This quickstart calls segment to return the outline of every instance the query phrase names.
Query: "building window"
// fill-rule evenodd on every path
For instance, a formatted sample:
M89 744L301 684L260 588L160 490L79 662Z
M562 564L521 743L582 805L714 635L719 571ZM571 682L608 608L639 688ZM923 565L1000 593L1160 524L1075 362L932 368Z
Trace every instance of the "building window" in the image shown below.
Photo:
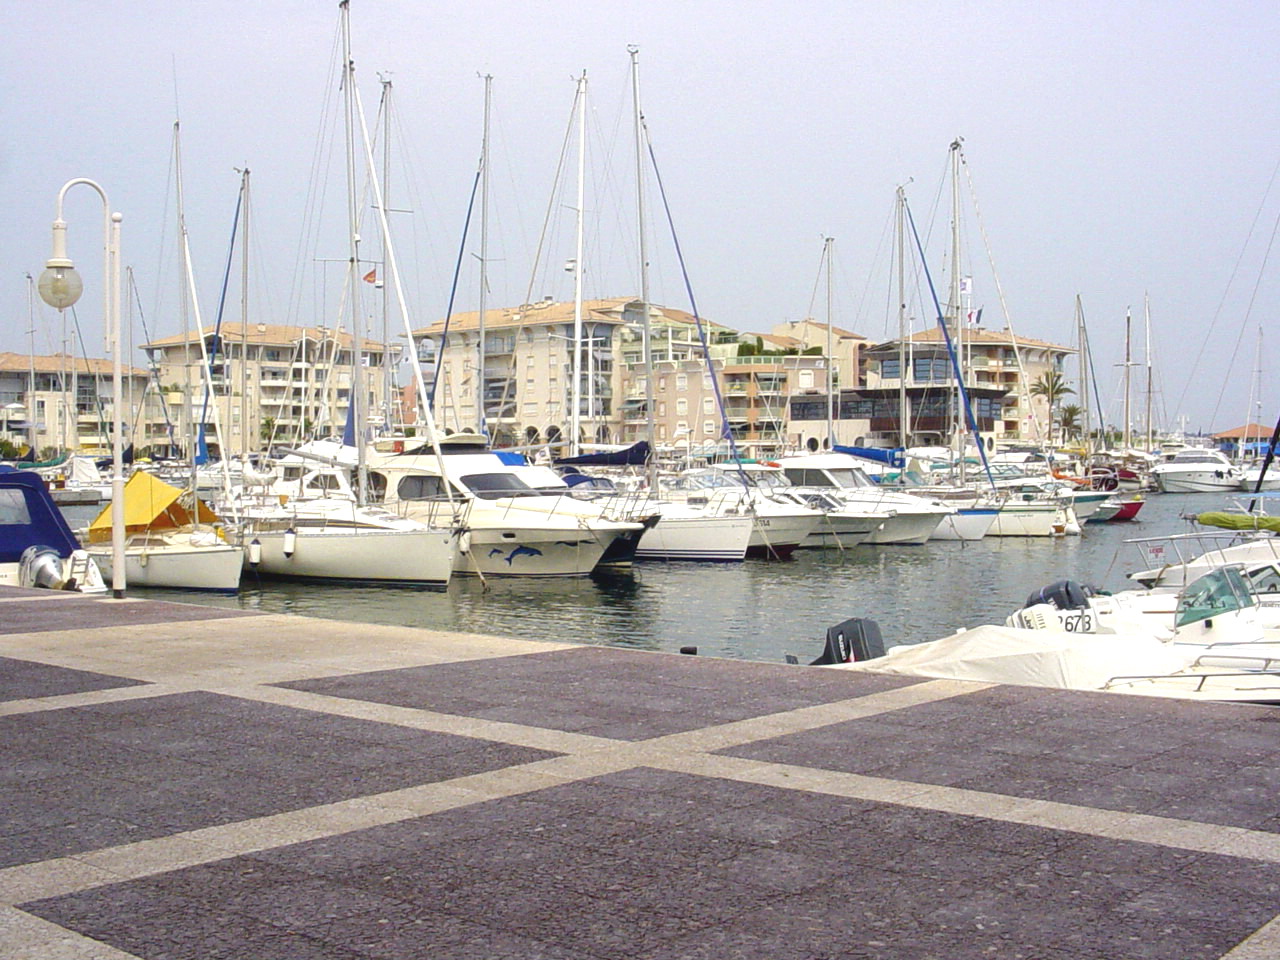
M707 436L712 436L716 434L715 426L715 422L711 420L707 420L703 422L703 433Z
M688 414L688 402L686 398L681 397L676 400L676 415L681 416Z
M799 373L799 387L802 389L814 387L814 378L812 370L801 370Z
M702 409L704 413L712 413L714 410L714 396L704 396L702 403Z
M676 376L676 390L680 392L686 391L688 387L688 379L686 374L681 373Z

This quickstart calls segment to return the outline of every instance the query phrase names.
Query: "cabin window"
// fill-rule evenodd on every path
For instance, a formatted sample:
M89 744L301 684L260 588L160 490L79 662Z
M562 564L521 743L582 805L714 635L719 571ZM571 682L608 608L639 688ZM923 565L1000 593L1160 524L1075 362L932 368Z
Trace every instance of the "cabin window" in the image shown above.
M514 474L502 473L465 475L460 480L480 499L499 499L504 497L533 495L536 491Z
M368 476L368 483L367 500L372 503L382 503L385 499L387 484L387 480L385 476L378 473L370 472Z
M311 491L329 492L341 489L341 485L337 478L331 475L325 474L321 474L311 477L306 484L306 488Z
M22 490L8 489L10 490L0 490L0 525L30 525L32 521L26 503L26 499Z
M1249 573L1250 584L1255 593L1280 593L1280 570L1273 566Z
M400 500L425 500L438 499L446 495L440 477L427 475L415 475L401 478L397 485L397 495Z

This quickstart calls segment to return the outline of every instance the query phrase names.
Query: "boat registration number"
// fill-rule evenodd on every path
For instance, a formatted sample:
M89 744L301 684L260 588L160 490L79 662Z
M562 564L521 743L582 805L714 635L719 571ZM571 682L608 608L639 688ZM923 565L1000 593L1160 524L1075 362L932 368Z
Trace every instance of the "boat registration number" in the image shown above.
M1093 632L1094 627L1092 614L1086 612L1080 612L1078 613L1068 614L1062 617L1064 630L1068 632L1089 633Z

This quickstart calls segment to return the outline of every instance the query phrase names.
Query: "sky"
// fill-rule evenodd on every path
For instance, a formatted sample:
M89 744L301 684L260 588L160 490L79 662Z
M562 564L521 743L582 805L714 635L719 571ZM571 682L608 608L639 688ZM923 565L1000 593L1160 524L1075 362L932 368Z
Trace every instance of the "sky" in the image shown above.
M570 126L577 75L588 73L584 205L584 295L633 296L639 287L629 44L639 48L641 99L670 223L652 170L646 173L646 230L653 301L698 313L738 329L758 332L809 315L879 341L898 334L892 273L894 189L903 184L936 284L945 289L950 263L948 145L962 137L961 260L986 326L1074 347L1079 295L1093 350L1098 392L1113 424L1120 419L1126 311L1132 314L1133 410L1145 408L1144 297L1149 301L1156 426L1200 432L1277 419L1280 394L1258 371L1280 338L1280 252L1268 259L1279 218L1280 9L1266 2L756 2L544 3L351 0L352 57L368 123L375 124L383 76L393 84L388 207L413 329L445 316L483 133L484 73L493 76L487 228L488 306L573 297L577 129ZM27 278L44 268L58 188L75 176L99 181L123 217L123 256L138 290L128 309L134 343L183 329L173 155L175 118L180 118L184 211L203 322L216 318L242 168L251 169L248 290L252 322L337 324L347 239L337 2L306 0L24 4L1 4L0 190L8 222L0 235L0 350L26 352L30 338ZM83 186L67 194L70 254L83 274L86 293L76 309L88 353L102 356L101 201ZM476 309L480 289L477 209L459 277L454 309ZM39 304L33 312L37 353L60 348L57 313ZM935 317L916 269L910 310L916 328ZM239 251L230 274L226 319L240 319ZM380 257L376 223L361 226L362 257ZM821 272L824 237L834 237L831 296Z

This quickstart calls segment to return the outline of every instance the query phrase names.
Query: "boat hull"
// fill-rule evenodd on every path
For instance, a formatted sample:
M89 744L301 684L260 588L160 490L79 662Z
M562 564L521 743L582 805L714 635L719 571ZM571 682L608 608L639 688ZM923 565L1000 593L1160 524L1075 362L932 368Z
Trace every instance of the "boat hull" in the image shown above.
M243 559L242 549L234 544L221 543L204 546L165 545L154 547L125 546L125 578L128 587L179 589L232 593L239 589ZM110 580L114 568L112 551L108 548L91 550L90 554L97 563L105 578Z
M660 521L643 535L636 553L636 560L684 560L706 562L737 562L745 558L753 529L752 519L747 516L729 517L725 516L685 517L664 515Z
M1031 505L1015 504L1002 507L995 521L989 531L987 536L1014 537L1048 537L1065 535L1068 524L1073 518L1069 517L1067 509L1051 505Z
M1158 489L1164 493L1193 493L1230 491L1239 490L1239 477L1226 471L1197 471L1172 473L1154 472L1155 481Z
M935 530L931 539L942 540L976 541L982 539L987 535L997 519L998 511L994 508L960 508L955 513L944 517Z
M867 537L865 543L876 545L917 545L924 544L933 536L945 514L929 512L919 513L897 513L885 517L881 525Z
M423 585L447 585L453 570L456 541L448 529L407 530L300 526L297 530L260 530L252 535L245 551L244 568L246 573L281 579L393 583Z

